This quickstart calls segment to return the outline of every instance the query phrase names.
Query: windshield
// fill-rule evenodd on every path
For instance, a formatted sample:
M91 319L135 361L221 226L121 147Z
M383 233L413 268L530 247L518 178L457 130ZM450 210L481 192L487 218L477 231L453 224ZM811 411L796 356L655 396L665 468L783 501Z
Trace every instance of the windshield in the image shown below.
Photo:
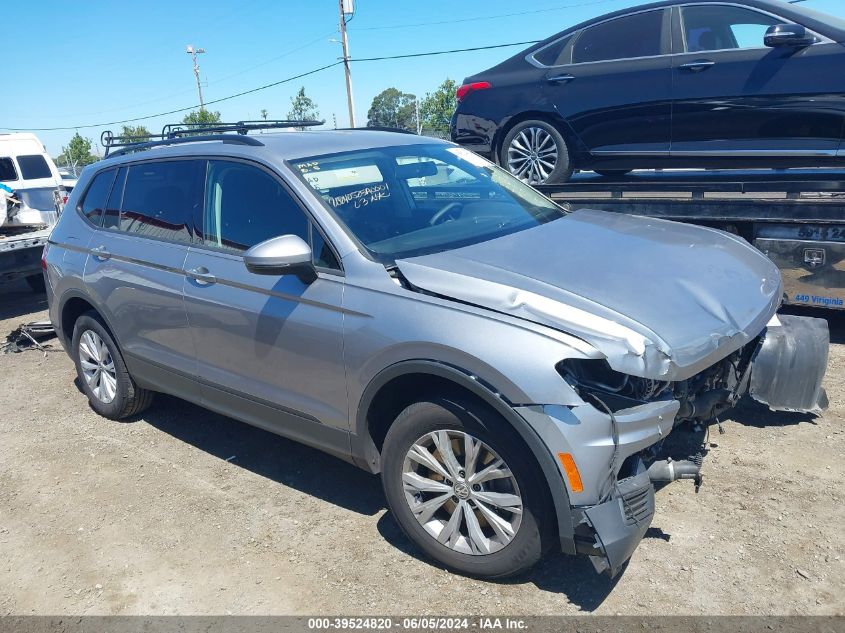
M383 262L465 246L536 226L563 217L562 209L530 187L492 164L467 150L450 145L422 144L369 149L291 161L306 181L353 235L379 260Z

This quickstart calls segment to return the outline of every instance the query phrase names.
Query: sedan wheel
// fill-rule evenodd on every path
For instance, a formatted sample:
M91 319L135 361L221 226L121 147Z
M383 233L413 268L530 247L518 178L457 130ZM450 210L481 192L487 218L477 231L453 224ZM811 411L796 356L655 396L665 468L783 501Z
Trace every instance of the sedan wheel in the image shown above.
M87 330L80 336L79 351L79 358L83 376L88 386L95 397L105 404L111 403L115 398L117 387L117 377L114 362L105 343L97 333L91 330Z
M511 173L525 183L533 185L566 181L572 172L568 150L561 134L555 127L545 121L535 120L527 120L519 123L510 130L503 140L500 162Z
M519 530L523 511L523 505L516 479L502 458L485 443L464 432L457 430L440 430L423 435L413 443L404 460L402 477L405 499L416 519L424 529L440 543L457 552L474 555L485 555L493 553L508 545Z

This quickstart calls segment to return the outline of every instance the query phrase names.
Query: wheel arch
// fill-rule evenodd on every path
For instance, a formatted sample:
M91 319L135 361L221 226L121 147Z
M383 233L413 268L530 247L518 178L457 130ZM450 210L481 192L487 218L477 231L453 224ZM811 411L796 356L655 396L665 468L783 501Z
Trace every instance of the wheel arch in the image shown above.
M115 341L119 345L114 329L110 324L108 316L96 307L89 296L78 290L69 290L63 294L60 300L58 313L61 339L69 352L72 338L74 325L80 316L87 312L94 312L102 319L103 323Z
M491 385L460 368L435 361L419 359L400 362L386 368L374 377L364 391L357 410L354 432L351 438L353 459L360 467L377 474L381 469L381 446L389 428L398 413L421 396L434 392L466 395L489 407L503 418L517 433L535 460L546 482L553 505L557 531L567 552L573 546L573 515L568 495L561 475L553 456L534 430Z

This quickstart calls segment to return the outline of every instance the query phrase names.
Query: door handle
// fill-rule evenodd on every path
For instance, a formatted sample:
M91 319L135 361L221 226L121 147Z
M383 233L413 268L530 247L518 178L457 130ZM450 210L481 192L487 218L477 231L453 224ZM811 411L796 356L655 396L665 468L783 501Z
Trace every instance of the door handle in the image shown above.
M547 83L567 83L574 80L575 76L571 74L563 74L559 75L550 76L546 78Z
M216 282L216 277L210 273L207 267L201 266L196 268L186 271L187 276L195 280L198 284L203 286L210 285Z
M99 261L105 261L111 258L111 253L107 250L105 246L101 245L91 250L92 255Z
M679 69L688 71L693 72L700 72L705 70L715 65L716 62L709 60L697 60L695 61L686 63L679 66Z

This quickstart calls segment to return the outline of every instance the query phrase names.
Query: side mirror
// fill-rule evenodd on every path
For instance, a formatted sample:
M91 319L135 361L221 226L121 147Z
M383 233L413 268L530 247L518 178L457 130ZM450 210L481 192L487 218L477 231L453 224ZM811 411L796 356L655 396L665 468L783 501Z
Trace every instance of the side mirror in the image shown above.
M808 34L805 27L797 24L777 24L769 27L766 32L764 38L764 44L768 47L778 47L789 46L798 47L807 46L811 44L815 41L813 37Z
M275 237L255 245L245 252L243 258L246 267L251 273L278 276L282 275L295 274L305 283L309 283L316 279L316 273L313 265L311 248L304 240L295 235L290 234Z

